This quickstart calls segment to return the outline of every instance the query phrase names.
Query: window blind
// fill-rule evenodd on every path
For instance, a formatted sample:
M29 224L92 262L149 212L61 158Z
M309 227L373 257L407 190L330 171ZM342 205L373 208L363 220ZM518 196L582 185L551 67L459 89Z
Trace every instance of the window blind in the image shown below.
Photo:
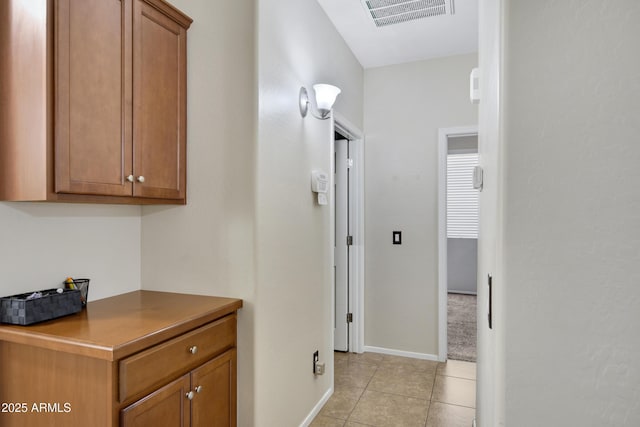
M463 154L449 154L447 157L447 238L477 238L478 234L478 191L473 188L472 180L474 167L478 164L478 153L467 153Z

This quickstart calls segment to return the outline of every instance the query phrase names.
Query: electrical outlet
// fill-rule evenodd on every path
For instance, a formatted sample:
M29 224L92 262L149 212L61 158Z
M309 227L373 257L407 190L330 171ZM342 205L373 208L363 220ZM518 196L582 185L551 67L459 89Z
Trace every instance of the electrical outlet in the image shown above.
M313 371L314 375L323 375L325 371L325 363L323 363L319 362L319 352L320 351L316 350L313 355L314 362Z

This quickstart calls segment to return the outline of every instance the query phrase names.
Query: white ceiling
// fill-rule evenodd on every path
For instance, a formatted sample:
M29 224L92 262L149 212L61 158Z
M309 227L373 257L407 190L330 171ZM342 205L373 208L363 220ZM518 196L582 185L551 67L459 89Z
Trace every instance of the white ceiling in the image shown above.
M376 26L361 0L317 0L364 68L369 68L433 58L476 52L478 51L478 0L455 0L455 14L429 17L381 27Z

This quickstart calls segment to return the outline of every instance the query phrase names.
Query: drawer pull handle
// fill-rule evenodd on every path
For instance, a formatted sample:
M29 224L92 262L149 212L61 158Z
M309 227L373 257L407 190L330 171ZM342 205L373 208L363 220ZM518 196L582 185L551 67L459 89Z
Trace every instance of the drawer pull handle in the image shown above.
M195 387L195 389L196 393L200 393L202 390L202 386L199 385Z
M193 346L189 348L189 352L192 354L196 354L198 350L197 346Z
M194 397L194 392L192 391L190 391L186 393L186 398L190 400L192 400Z
M128 175L126 178L127 181L133 183L134 181L134 176L132 175Z

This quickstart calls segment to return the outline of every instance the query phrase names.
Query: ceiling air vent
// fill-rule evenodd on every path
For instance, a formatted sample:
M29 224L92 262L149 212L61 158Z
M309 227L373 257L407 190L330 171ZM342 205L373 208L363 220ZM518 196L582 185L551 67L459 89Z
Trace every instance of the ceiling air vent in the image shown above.
M454 0L361 0L363 4L370 14L376 25L380 27L423 18L451 14L455 14L454 4Z

